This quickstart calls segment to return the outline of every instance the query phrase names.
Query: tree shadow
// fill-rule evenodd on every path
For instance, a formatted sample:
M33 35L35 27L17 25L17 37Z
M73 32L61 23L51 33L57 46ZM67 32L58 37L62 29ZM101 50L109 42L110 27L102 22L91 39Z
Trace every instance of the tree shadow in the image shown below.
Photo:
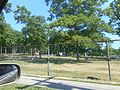
M44 80L31 79L34 81L35 81L37 82L31 85L27 85L22 87L17 87L17 89L22 89L23 90L33 86L40 86L38 87L43 86L45 86L49 88L63 90L71 90L75 89L80 90L92 90L94 89L84 88L79 86L75 86L66 84L64 84L61 82L56 82L48 81L53 78L48 78Z
M4 61L5 60L7 56L0 54L0 61Z
M79 60L79 61L71 59L68 59L64 58L66 59L62 58L50 58L49 61L50 63L57 64L71 64L84 63L93 63L91 61L83 60ZM43 64L47 64L48 63L48 59L46 58L40 58L42 59L29 60L26 61L29 63L36 63L39 64L37 63Z

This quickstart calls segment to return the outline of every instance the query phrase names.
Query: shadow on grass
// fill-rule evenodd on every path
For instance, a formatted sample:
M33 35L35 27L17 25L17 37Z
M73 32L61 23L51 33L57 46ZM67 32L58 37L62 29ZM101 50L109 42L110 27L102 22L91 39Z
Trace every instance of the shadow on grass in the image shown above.
M87 60L84 58L85 59L82 58L81 57L79 61L71 58L65 57L58 57L52 58L52 56L49 60L50 63L57 64L71 64L84 63L93 63L89 60ZM42 58L30 57L26 57L28 56L24 57L16 57L12 59L13 61L13 59L17 61L23 61L28 63L32 63L43 64L47 64L48 63L48 59L46 57ZM0 56L0 61L4 61L8 59L3 59L3 56L5 58L3 55L2 59Z
M49 61L50 63L57 64L67 64L65 63L70 64L84 63L93 63L91 61L83 60L79 60L79 61L71 59L67 59L59 58L50 58ZM47 64L48 63L48 59L46 58L40 58L42 59L30 60L26 62L31 63L36 63Z
M23 86L16 86L15 89L18 90L27 90L25 89L30 90L46 90L48 89L44 89L41 87L33 86L29 85L25 85Z

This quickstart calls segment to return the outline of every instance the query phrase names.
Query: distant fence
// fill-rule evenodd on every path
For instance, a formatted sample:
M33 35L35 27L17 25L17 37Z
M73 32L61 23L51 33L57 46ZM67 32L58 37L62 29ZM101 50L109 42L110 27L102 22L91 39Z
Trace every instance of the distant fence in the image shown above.
M119 68L120 62L120 54L119 49L114 49L110 47L112 47L112 43L107 41L108 42L99 41L98 43L103 45L102 49L98 47L100 46L96 46L96 48L90 48L82 46L82 44L76 44L72 43L62 44L63 43L57 44L52 44L40 46L42 48L39 48L39 46L26 46L28 47L23 46L5 47L0 47L0 58L3 60L9 59L10 60L25 60L33 62L39 62L39 64L43 64L43 63L47 65L47 72L49 76L64 77L66 77L78 79L86 79L97 80L101 80L108 81L106 80L115 81L119 81L120 83L120 66ZM111 42L116 42L120 43L119 40L114 40ZM40 67L40 68L44 69L41 67ZM40 55L42 56L39 56Z

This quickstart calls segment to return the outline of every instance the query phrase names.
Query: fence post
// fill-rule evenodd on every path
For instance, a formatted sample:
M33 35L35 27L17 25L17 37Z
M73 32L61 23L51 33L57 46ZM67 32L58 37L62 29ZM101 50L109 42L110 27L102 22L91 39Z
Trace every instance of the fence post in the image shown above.
M106 45L107 51L107 55L108 67L109 77L110 82L111 80L111 72L110 59L110 55L109 44L107 40Z
M13 52L14 54L13 48L15 47L12 47L12 59L14 62L14 57Z

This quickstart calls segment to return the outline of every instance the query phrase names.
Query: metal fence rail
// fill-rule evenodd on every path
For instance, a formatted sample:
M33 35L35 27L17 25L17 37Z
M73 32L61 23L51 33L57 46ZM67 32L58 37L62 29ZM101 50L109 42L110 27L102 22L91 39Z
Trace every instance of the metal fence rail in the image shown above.
M34 67L35 70L39 68L42 71L33 72L33 74L43 75L46 76L46 75L50 76L61 77L65 77L77 79L88 79L93 80L116 81L120 82L120 59L120 53L119 51L120 49L115 50L111 48L112 44L111 41L100 41L98 42L103 44L103 47L99 49L85 47L83 48L80 43L80 45L73 44L71 43L64 44L60 43L61 44L55 44L43 45L47 47L40 49L36 48L40 46L37 46L37 45L33 47L32 46L26 47L25 46L3 47L0 48L0 60L9 60L14 61L12 60L21 61L26 61L31 63L35 63L39 64L39 67ZM119 42L119 40L111 40L114 42ZM28 74L30 73L28 72L27 72ZM80 47L75 47L78 46Z

